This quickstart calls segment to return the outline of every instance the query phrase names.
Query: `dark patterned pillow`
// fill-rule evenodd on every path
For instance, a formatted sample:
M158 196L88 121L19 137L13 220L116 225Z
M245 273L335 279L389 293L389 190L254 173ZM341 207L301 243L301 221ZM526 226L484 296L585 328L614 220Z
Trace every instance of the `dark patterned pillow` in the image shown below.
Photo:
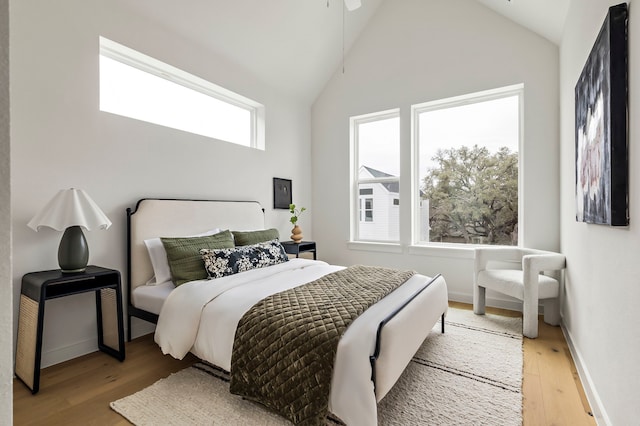
M274 265L288 261L288 256L279 241L276 239L270 241L228 249L201 249L200 252L209 278L218 278L250 270Z

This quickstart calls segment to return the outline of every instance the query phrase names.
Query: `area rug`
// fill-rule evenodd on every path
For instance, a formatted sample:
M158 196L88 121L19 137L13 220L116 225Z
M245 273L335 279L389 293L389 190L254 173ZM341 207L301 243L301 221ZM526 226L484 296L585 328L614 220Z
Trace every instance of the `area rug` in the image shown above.
M521 319L492 315L476 316L470 310L449 309L445 323L445 334L441 334L438 322L394 387L378 405L379 425L522 425L522 352ZM156 425L291 425L288 421L267 411L260 406L229 393L228 374L202 362L157 382L146 389L111 403L111 408L137 426ZM328 419L328 424L335 424L334 420Z

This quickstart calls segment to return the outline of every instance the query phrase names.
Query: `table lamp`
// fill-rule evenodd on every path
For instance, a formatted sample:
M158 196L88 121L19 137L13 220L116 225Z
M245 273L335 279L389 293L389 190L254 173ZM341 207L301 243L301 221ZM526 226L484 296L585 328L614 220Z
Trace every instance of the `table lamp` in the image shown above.
M80 189L71 188L61 190L41 209L27 225L37 232L43 226L52 228L58 231L64 231L58 250L58 263L63 273L72 273L83 272L87 266L89 254L87 242L81 228L82 227L89 231L96 229L108 229L112 223L86 192Z

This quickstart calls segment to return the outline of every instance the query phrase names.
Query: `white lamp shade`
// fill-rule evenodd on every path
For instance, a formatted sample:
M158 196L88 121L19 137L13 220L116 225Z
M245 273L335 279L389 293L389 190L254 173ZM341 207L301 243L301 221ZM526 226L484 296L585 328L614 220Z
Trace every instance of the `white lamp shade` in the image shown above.
M80 226L89 231L97 229L108 229L112 223L87 193L79 189L72 188L59 191L35 216L27 225L31 228L37 231L42 227L49 227L58 231L62 231L71 226Z

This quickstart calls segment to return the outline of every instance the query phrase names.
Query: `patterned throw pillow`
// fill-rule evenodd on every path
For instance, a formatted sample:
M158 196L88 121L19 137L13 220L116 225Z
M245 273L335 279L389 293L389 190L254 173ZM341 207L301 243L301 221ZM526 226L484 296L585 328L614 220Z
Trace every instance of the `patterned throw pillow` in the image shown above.
M288 261L288 257L283 247L277 239L252 245L238 247L231 249L201 249L200 252L209 278L218 278L250 270L274 265Z

